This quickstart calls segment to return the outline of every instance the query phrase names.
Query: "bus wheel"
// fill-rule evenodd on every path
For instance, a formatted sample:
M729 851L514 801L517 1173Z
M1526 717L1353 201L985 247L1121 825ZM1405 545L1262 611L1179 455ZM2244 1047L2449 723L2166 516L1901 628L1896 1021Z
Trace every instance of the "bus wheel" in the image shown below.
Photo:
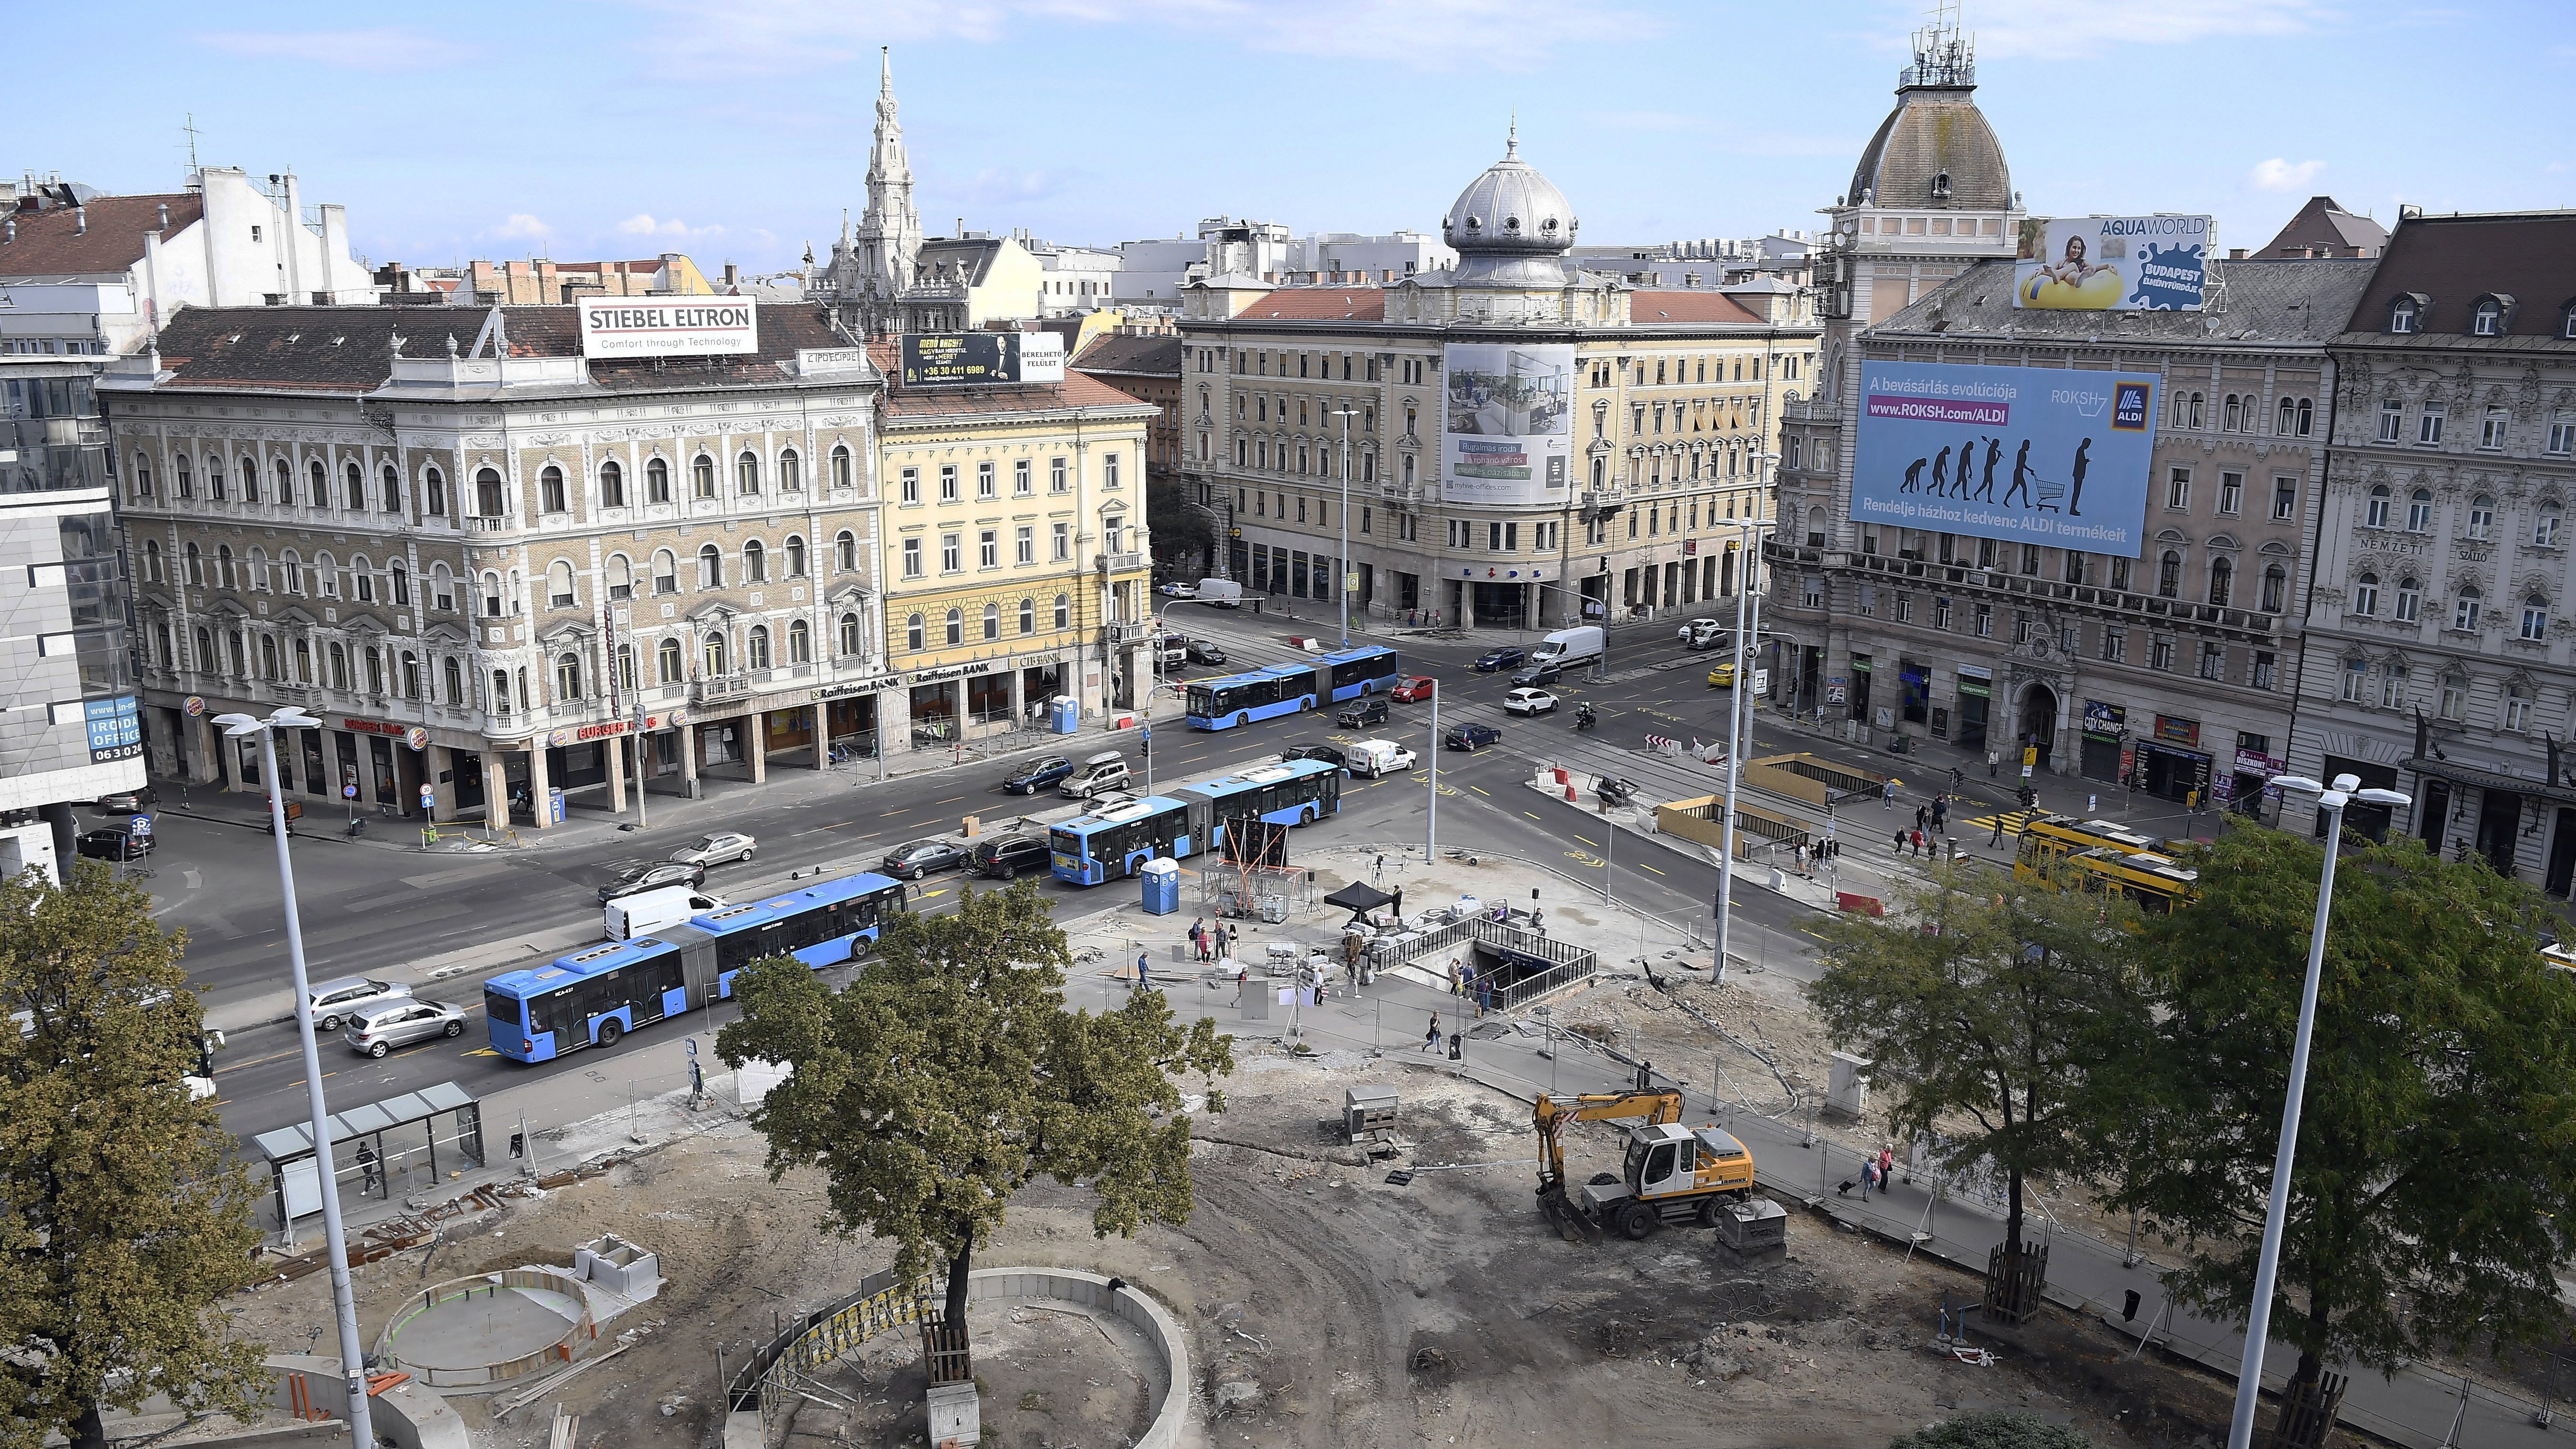
M612 1019L601 1023L598 1029L597 1044L603 1047L613 1047L623 1035L622 1023Z

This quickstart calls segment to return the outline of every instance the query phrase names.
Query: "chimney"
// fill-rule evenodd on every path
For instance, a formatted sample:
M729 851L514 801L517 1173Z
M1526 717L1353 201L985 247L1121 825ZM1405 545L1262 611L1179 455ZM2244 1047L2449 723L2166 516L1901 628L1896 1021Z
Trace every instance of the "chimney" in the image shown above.
M85 206L76 204L73 209L76 223L76 234L85 235L86 231L86 223Z

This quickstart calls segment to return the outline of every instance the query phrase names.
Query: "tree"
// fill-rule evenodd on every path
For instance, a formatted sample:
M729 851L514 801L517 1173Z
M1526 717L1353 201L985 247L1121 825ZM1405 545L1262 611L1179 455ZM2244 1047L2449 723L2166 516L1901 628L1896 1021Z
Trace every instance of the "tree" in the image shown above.
M1889 1449L2092 1449L2092 1441L2070 1427L2051 1424L2030 1415L2004 1411L1978 1411L1956 1416L1938 1425L1895 1438Z
M2576 1240L2557 1230L2576 1210L2576 984L2540 964L2535 937L2548 915L2538 893L2475 862L2447 862L2406 839L2346 851L2338 869L2271 1326L2301 1350L2292 1396L2314 1397L2323 1367L2354 1358L2383 1371L2430 1350L2517 1343L2565 1330L2555 1275L2576 1259ZM2275 830L2233 829L2200 864L2200 901L2154 926L2147 955L2160 1004L2154 1028L2098 1078L2096 1109L2120 1183L2109 1205L2137 1210L2183 1244L2188 1257L2168 1286L2200 1310L2246 1320L2271 1181L2322 857L2320 845Z
M773 1180L792 1168L818 1167L828 1179L826 1226L840 1233L874 1232L900 1244L899 1267L916 1276L946 1265L948 1322L962 1325L972 1255L1003 1222L1010 1197L1041 1175L1093 1188L1095 1234L1128 1236L1147 1221L1185 1222L1193 1206L1188 1160L1190 1124L1171 1074L1188 1070L1211 1077L1232 1071L1231 1042L1206 1018L1183 1031L1160 993L1139 992L1112 1013L1067 1012L1061 990L1071 955L1046 899L1026 880L1002 891L966 892L953 915L894 917L867 971L836 995L802 964L785 958L752 963L735 980L743 1015L719 1033L718 1054L734 1067L757 1058L791 1068L751 1118L770 1141L766 1161Z
M193 1100L181 1079L197 1065L203 1014L179 961L185 937L155 924L147 894L95 862L80 861L60 889L33 871L0 885L0 996L17 1029L0 1028L0 1446L34 1446L56 1431L83 1448L105 1445L100 1404L131 1410L158 1393L187 1408L251 1414L268 1381L257 1345L228 1340L217 1302L256 1277L252 1187L211 1102Z
M2051 884L1999 883L1971 867L1935 867L1930 885L1904 889L1899 910L1887 918L1843 917L1826 928L1825 972L1805 989L1833 1039L1873 1060L1872 1081L1893 1090L1895 1128L1947 1138L1940 1165L1954 1171L1991 1158L2007 1187L2006 1246L2009 1259L2021 1256L2025 1179L2072 1164L2081 1155L2075 1112L2105 1028L2139 1027L2146 1011L2134 961L2136 910L2121 897L2084 892L2071 879Z

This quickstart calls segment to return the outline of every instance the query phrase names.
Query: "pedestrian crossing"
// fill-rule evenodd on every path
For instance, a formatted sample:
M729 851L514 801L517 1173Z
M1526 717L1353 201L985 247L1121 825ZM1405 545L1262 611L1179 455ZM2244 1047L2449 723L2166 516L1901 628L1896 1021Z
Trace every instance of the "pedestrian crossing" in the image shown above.
M2031 820L2045 816L2050 812L2034 809L1975 817L1967 823L1974 829L1991 833L1997 831L1999 820L2001 834L2009 836L2018 834Z

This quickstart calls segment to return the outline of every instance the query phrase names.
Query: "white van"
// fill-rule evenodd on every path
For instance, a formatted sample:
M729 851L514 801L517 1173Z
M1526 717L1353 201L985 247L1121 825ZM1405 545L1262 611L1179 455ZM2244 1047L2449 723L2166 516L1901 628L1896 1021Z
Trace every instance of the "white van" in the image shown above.
M1130 782L1129 768L1122 754L1112 750L1090 757L1062 782L1059 788L1063 796L1076 799L1086 799L1109 790L1123 788Z
M1347 767L1353 775L1373 778L1410 771L1416 765L1416 757L1411 750L1394 741L1381 739L1359 741L1347 749Z
M719 909L726 903L684 885L672 885L630 894L608 901L603 908L605 936L611 940L629 940L681 923L702 912Z
M1552 632L1530 650L1528 657L1531 665L1548 664L1569 671L1578 667L1602 661L1605 656L1604 630L1597 626L1576 626Z

